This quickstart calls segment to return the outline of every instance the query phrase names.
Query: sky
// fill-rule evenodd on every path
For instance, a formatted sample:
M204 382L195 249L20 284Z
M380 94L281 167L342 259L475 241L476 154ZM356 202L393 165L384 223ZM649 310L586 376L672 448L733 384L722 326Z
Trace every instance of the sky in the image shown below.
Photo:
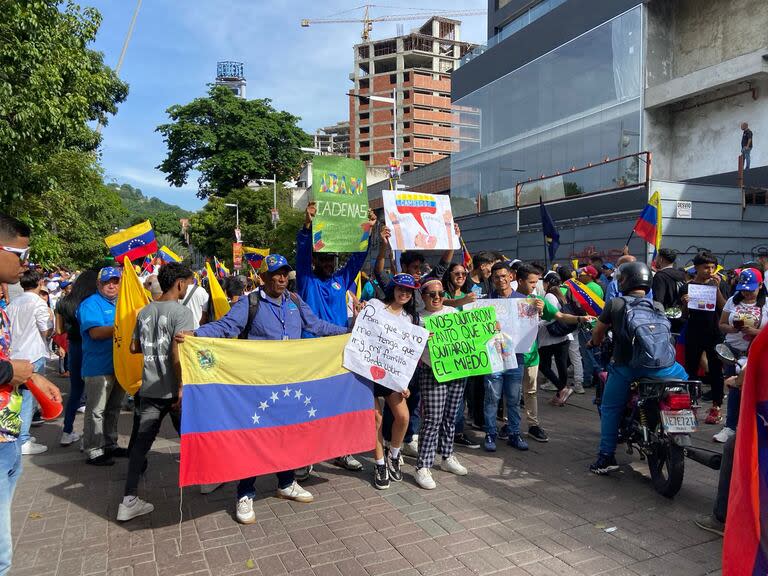
M185 103L204 95L215 78L217 60L243 61L249 98L270 98L275 107L301 117L300 126L308 132L348 119L348 102L345 95L351 87L349 76L353 66L353 44L360 42L362 23L326 24L300 28L301 18L324 18L359 7L358 0L234 0L144 0L120 75L129 85L129 96L103 130L102 161L107 181L130 184L141 189L144 193L190 210L199 209L204 203L197 198L195 177L183 188L170 187L156 167L166 156L166 147L155 127L168 121L165 111L171 105ZM81 6L93 6L101 12L103 21L93 48L104 53L105 63L115 68L136 2L132 0L81 0ZM431 8L442 10L486 9L488 0L394 0L372 8L372 15L409 14ZM486 16L463 16L462 41L484 42L486 38ZM396 36L396 22L373 23L373 39ZM421 25L425 19L403 21L405 32ZM338 17L360 18L363 11L357 10Z

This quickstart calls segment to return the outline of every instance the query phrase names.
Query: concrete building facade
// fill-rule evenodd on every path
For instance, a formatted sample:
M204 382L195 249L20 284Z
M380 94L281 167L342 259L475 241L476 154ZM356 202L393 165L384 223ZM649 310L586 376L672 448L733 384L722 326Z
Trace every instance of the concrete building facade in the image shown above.
M361 159L370 167L388 167L390 158L396 156L402 160L402 170L407 171L445 157L456 148L456 136L452 128L451 105L451 73L459 60L475 46L460 39L461 22L434 16L418 29L406 35L379 40L372 40L354 46L354 71L349 75L353 83L349 101L350 157ZM366 96L394 97L397 104L369 100ZM397 143L394 139L394 121L397 126Z
M350 127L348 121L342 121L334 125L318 129L314 136L314 148L318 149L325 153L345 156L349 156L350 146Z
M655 190L663 199L665 244L689 255L704 246L734 262L764 248L768 217L768 145L760 146L761 136L768 133L768 3L758 0L489 0L488 45L469 52L451 78L455 125L463 126L474 120L478 126L476 139L457 139L457 149L451 157L451 196L471 250L494 247L523 258L543 259L538 200L541 195L561 230L561 260L592 250L609 256L620 251L639 212ZM742 122L748 122L755 135L750 168L744 175L742 189L738 175ZM676 210L678 201L693 203L692 218ZM630 249L639 255L647 253L645 243L635 240Z
M216 85L225 86L228 88L237 96L244 99L246 98L246 80L244 74L244 67L242 62L230 61L219 61L217 64L217 73L215 83Z

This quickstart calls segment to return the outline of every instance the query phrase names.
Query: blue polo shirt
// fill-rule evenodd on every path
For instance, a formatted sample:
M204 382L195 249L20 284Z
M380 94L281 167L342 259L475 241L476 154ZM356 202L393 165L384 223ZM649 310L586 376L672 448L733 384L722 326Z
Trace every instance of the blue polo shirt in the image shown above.
M93 340L87 331L95 327L114 326L115 310L115 303L103 297L100 293L96 293L84 300L79 306L76 314L80 327L83 356L81 373L83 377L110 375L114 375L113 352L113 338L99 340Z

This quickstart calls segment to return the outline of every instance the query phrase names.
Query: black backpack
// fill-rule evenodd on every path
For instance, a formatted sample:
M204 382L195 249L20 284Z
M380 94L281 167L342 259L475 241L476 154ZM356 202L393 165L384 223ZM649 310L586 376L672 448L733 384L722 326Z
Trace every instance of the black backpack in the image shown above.
M567 324L559 320L556 320L546 325L546 329L549 334L554 337L563 337L577 330L578 328L578 324ZM584 313L580 306L577 305L573 300L569 291L566 296L566 302L561 307L560 311L564 314L569 314L577 316L582 316Z
M671 325L669 320L664 313L654 306L654 302L646 298L626 297L620 297L625 302L623 337L632 345L632 356L629 363L630 368L637 369L663 369L672 366L675 361L675 349L672 343Z
M247 321L242 331L238 336L238 339L248 339L248 335L250 330L251 325L259 309L261 298L260 299L261 289L256 289L248 295L248 312ZM297 294L288 291L289 296L301 313L301 301ZM303 312L302 314L302 321L303 319Z

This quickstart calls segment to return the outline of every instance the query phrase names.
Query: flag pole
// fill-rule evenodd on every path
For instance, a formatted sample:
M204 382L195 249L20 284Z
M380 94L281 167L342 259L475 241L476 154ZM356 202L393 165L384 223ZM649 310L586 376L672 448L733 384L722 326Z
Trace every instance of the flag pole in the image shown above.
M628 237L626 243L625 241L625 246L629 247L629 242L630 242L634 234L634 228L633 228Z

